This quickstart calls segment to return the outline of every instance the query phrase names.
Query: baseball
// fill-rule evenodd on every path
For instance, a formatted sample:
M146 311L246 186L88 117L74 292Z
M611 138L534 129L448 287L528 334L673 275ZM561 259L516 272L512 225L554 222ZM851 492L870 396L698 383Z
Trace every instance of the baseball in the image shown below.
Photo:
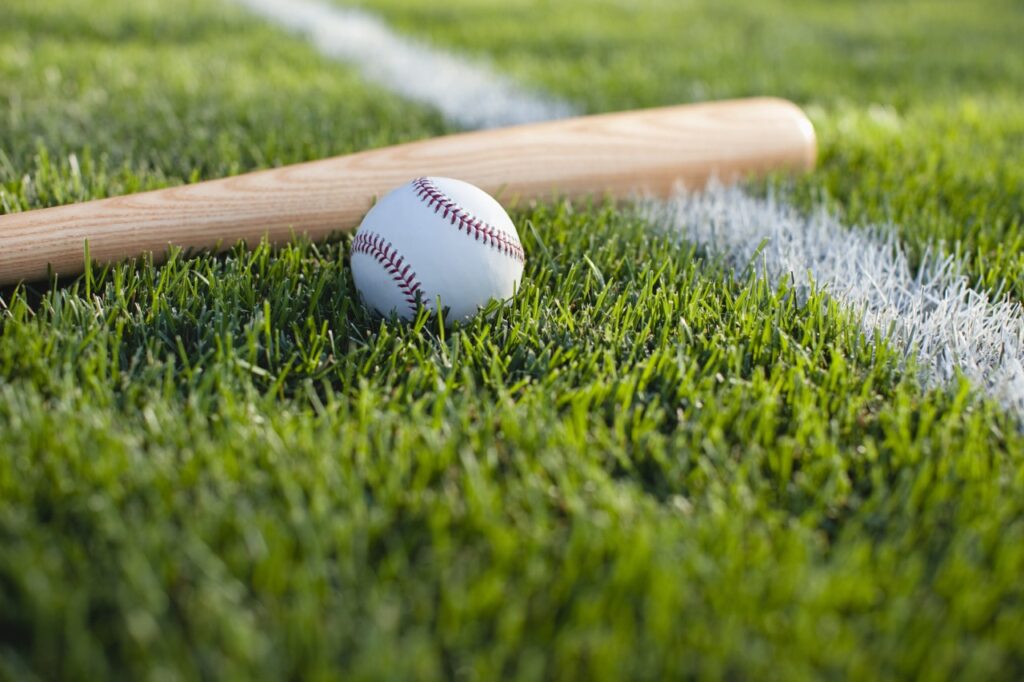
M447 323L470 318L492 299L503 300L511 298L520 283L525 263L524 253L514 224L498 202L482 190L464 181L440 177L420 177L389 192L368 212L358 229L351 247L351 268L357 290L368 307L385 316L395 313L406 321L415 317L418 302L436 313L438 298Z

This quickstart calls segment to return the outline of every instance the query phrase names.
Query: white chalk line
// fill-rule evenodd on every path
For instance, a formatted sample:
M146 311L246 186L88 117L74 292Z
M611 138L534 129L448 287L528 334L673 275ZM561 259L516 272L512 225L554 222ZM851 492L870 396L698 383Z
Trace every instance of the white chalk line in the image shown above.
M669 229L714 253L719 253L739 271L753 265L774 282L790 277L805 294L809 291L808 275L838 301L858 314L866 332L885 339L909 357L914 353L925 384L938 385L954 380L959 372L1011 410L1024 415L1024 316L1020 304L972 289L960 263L953 258L930 253L915 274L893 229L879 226L850 230L824 209L805 215L777 197L755 198L736 188L711 187L703 194L682 194L668 202L647 202L641 208L656 229ZM307 35L322 54L356 65L365 78L405 98L435 107L447 120L467 128L484 128L560 118L577 112L573 104L523 88L484 65L397 34L372 14L307 0L235 0L274 24Z
M568 102L529 90L515 83L489 66L433 47L392 31L382 20L364 11L339 7L310 0L235 0L252 12L285 29L308 36L317 50L326 56L354 65L366 79L407 99L434 107L451 123L470 129L498 127L561 118L577 113L576 108Z
M1009 409L1024 414L1024 313L1019 303L1006 298L1000 300L972 288L958 260L929 251L915 274L892 226L849 229L824 207L807 215L774 196L755 198L737 188L714 186L699 194L681 193L670 201L647 201L641 205L642 214L654 224L723 257L737 272L753 266L774 283L791 278L804 297L810 292L811 281L838 302L857 313L865 330L882 338L909 357L913 353L926 386L954 382L959 372Z

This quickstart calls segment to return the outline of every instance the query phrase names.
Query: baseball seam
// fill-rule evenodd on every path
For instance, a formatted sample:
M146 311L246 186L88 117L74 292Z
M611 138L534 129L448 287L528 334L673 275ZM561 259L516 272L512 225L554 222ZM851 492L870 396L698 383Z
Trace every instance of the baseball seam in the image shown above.
M402 293L411 311L415 314L418 300L416 295L422 291L422 285L409 263L405 263L404 258L391 243L376 233L362 230L354 238L351 249L352 254L363 253L374 259L387 271Z
M521 263L525 263L525 255L522 246L508 234L466 211L436 186L429 178L422 177L412 181L415 195L437 213L442 213L442 217L461 232L465 230L466 234L473 237L476 241L480 241Z

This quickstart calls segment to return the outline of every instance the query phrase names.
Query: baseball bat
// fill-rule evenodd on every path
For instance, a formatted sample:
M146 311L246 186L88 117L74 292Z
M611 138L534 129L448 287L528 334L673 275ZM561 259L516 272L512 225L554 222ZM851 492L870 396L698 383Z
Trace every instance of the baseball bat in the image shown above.
M797 106L783 99L755 98L595 115L446 136L161 190L0 216L0 285L77 274L84 270L85 245L93 262L110 263L149 253L160 263L170 246L201 250L227 248L241 239L254 246L263 237L278 245L301 233L314 240L356 227L377 196L415 177L429 175L456 177L476 185L506 202L590 196L620 199L638 195L665 196L680 185L696 191L714 176L725 182L778 170L799 171L813 168L817 144L811 123Z

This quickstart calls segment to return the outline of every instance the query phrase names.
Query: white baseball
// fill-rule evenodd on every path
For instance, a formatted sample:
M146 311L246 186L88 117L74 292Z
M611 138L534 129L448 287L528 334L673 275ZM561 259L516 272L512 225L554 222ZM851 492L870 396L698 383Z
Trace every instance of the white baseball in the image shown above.
M467 182L441 177L422 177L414 180L388 193L368 212L357 231L351 248L351 266L356 287L365 303L383 316L394 313L406 320L415 318L418 302L435 311L439 296L442 308L447 309L446 322L469 319L491 300L507 300L513 295L521 280L525 257L515 226L500 204L485 192Z

